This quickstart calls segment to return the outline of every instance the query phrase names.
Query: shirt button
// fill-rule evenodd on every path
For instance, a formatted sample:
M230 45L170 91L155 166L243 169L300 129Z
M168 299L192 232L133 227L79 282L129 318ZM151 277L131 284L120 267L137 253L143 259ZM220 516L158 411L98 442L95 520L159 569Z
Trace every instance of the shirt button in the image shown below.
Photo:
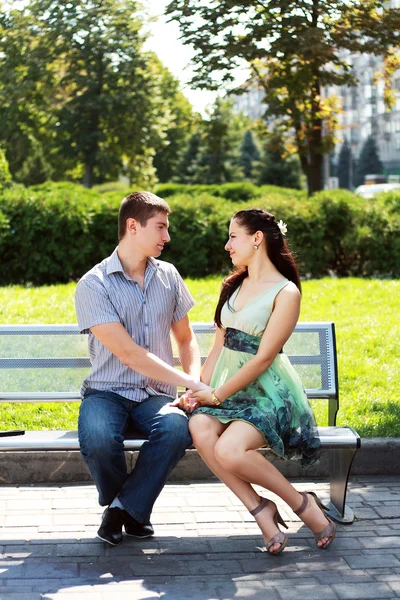
M144 300L143 302L144 306L146 304L146 300Z
M150 325L147 323L145 323L145 327L148 327Z

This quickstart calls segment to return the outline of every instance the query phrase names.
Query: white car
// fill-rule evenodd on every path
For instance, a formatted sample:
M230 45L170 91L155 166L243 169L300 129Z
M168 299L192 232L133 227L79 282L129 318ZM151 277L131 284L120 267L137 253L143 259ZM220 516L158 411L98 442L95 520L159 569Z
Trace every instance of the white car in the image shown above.
M371 198L377 194L384 192L394 191L392 190L400 189L400 183L378 183L380 184L361 185L356 188L355 193L365 198Z

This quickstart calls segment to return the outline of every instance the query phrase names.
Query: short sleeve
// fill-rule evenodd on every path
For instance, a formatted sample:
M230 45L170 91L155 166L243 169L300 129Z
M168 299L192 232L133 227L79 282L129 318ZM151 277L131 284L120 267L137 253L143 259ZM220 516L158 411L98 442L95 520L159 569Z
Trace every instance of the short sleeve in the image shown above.
M81 333L87 333L90 328L97 325L115 322L120 322L120 318L114 306L111 301L105 288L101 281L94 277L92 278L84 278L78 282L75 294L75 306L79 328Z
M176 296L175 306L172 319L173 323L178 321L185 317L189 311L195 304L195 303L187 287L182 278L176 269L175 270Z

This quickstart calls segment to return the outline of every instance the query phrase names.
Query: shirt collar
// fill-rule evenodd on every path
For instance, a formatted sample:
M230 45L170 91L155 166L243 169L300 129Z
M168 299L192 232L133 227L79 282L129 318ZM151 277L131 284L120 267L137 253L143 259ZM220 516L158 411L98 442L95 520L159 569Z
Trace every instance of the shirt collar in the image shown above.
M118 247L116 247L112 254L106 259L106 264L107 262L106 269L107 275L118 272L122 273L126 276L123 269L122 265L117 253ZM147 267L152 271L157 271L160 265L160 263L153 257L148 257L147 262Z
M113 252L106 260L106 269L107 275L117 272L121 272L124 273L122 265L117 252L118 248L117 246Z

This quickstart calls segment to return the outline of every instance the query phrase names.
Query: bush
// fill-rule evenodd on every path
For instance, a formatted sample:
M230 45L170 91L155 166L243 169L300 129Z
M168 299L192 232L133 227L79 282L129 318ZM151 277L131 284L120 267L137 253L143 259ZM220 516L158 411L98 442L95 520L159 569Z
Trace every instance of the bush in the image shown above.
M166 247L161 259L173 262L184 276L198 277L229 272L231 265L228 254L223 248L227 240L229 222L235 212L244 208L255 207L263 208L288 224L288 242L296 257L303 277L319 277L327 274L365 276L400 276L400 193L392 192L369 200L360 198L345 190L332 190L321 192L309 198L301 191L265 186L258 188L226 185L218 186L165 186L158 186L167 191L167 195L157 188L158 193L167 197L172 209L170 222L171 242ZM118 242L117 223L119 206L124 194L119 191L101 193L70 183L49 183L27 188L14 184L0 192L0 284L29 283L37 285L75 280L113 251ZM241 196L246 190L259 196L239 203L236 192L240 189ZM168 190L173 192L168 199ZM175 193L179 187L181 194Z
M0 280L2 284L31 282L35 285L68 281L79 278L86 270L107 255L110 246L117 244L117 217L119 203L114 207L104 198L80 186L69 183L47 183L27 189L20 185L16 185L4 191L0 199L0 209L9 221L10 226L2 236L0 245L2 257L0 268Z
M94 192L102 194L111 193L115 192L120 193L121 199L130 193L131 189L129 185L118 181L114 181L96 185L91 188Z
M219 185L215 184L210 185L200 184L196 185L178 184L161 184L155 187L155 193L164 198L177 195L183 195L198 196L202 194L206 194L227 199L236 202L246 201L251 199L260 198L262 189L248 182L239 182L237 183L227 183Z
M11 175L9 169L8 163L6 158L4 150L0 147L0 190L4 187L2 186L8 185L11 181Z
M170 221L170 228L171 242L167 245L162 258L175 264L184 277L201 277L211 274L227 272L230 264L228 253L224 249L228 235L229 221L237 209L237 205L225 200L216 201L214 197L204 194L195 198L188 196L174 196L170 202L172 213Z
M365 276L396 277L400 276L400 192L389 192L375 197L360 214L357 230L357 246L359 254L359 263L358 274Z

